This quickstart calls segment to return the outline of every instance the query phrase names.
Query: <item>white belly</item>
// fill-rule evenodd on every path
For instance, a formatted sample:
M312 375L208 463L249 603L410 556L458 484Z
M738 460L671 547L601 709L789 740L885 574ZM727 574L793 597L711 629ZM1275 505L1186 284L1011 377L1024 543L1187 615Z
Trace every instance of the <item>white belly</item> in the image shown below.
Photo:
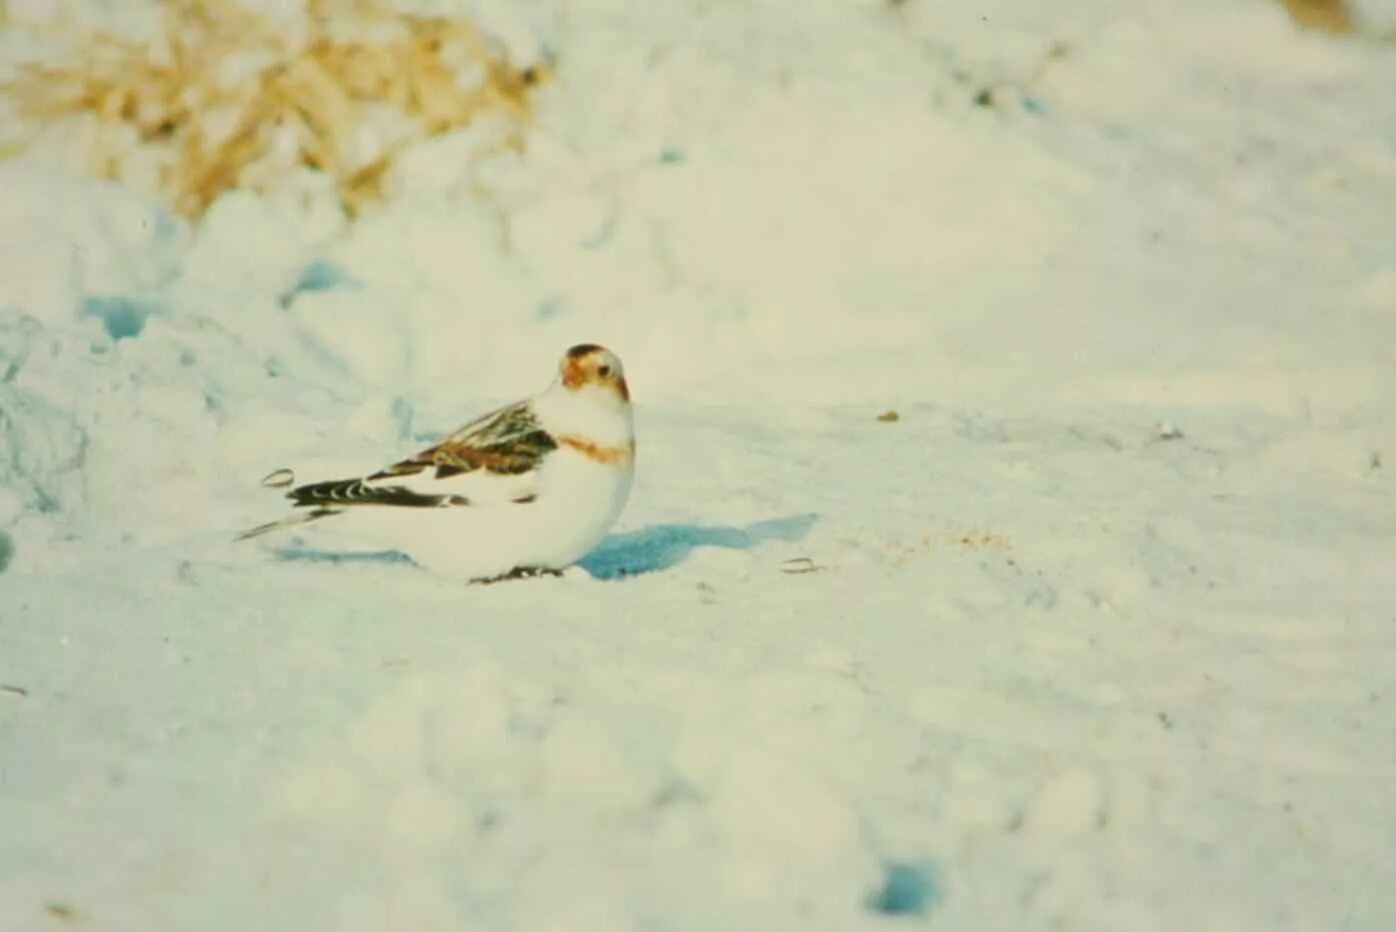
M599 464L577 453L565 450L550 459L540 479L538 500L523 507L538 509L524 521L538 530L536 534L520 535L520 549L524 555L515 566L559 569L569 566L595 548L607 534L622 512L628 499L633 479L633 462L623 465Z

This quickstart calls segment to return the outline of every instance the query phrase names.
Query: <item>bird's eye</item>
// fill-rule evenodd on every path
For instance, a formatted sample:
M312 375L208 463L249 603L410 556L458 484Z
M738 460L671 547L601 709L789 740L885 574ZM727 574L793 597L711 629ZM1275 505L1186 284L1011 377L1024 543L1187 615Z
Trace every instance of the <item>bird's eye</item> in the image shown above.
M610 365L602 365L597 370L600 377L605 378L609 377L612 371Z

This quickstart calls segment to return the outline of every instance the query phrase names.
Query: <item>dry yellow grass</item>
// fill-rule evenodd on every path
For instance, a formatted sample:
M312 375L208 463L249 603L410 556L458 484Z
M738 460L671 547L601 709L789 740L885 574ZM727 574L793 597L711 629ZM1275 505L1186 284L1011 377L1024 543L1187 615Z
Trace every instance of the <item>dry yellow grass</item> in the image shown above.
M239 187L270 188L300 165L332 177L344 208L353 215L382 194L382 181L400 149L415 140L461 128L486 113L509 118L514 142L529 111L531 92L542 76L537 69L513 67L467 20L416 17L395 13L368 0L308 0L309 35L295 41L230 0L165 0L163 33L157 42L139 43L102 33L85 35L74 59L57 64L33 64L5 87L24 118L39 125L90 113L98 127L89 161L102 178L125 178L135 152L157 156L161 188L176 212L195 219L223 192ZM379 119L380 145L365 156L356 152L360 131L384 106L396 112L397 128Z
M1304 27L1337 34L1347 33L1354 30L1355 24L1351 13L1344 0L1281 0L1295 21Z

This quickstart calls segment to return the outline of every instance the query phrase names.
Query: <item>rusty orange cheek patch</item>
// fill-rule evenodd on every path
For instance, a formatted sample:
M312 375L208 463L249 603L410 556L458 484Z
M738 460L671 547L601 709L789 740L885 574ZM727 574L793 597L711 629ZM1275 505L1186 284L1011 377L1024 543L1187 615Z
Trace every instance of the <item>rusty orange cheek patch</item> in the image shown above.
M562 378L563 384L569 388L576 389L586 382L586 374L583 368L576 359L569 358L564 366Z
M594 462L607 465L617 465L627 463L633 459L634 451L633 444L605 445L572 435L563 435L557 438L561 444L578 452Z
M617 379L616 386L617 391L621 398L628 402L630 399L630 395L627 382L623 377Z

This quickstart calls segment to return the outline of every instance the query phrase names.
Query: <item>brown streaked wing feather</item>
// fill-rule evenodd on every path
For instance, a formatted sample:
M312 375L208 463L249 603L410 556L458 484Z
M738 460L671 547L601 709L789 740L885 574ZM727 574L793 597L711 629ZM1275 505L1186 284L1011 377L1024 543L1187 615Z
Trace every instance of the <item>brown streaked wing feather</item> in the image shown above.
M556 442L541 426L529 405L524 401L493 412L464 426L439 443L370 476L369 480L412 475L434 467L436 479L481 470L506 475L516 475L534 469L544 454L556 449Z

